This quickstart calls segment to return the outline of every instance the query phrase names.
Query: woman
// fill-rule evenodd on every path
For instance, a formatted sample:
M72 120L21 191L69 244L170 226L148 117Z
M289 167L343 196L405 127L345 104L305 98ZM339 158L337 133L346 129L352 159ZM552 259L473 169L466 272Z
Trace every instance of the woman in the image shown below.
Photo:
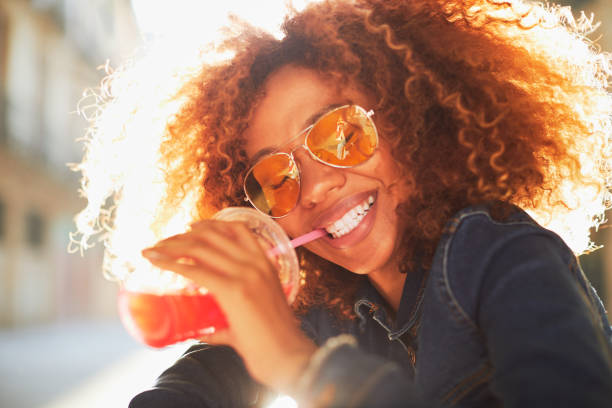
M566 10L512 0L324 1L292 15L285 23L283 40L244 27L220 47L235 54L228 60L202 66L179 77L179 91L132 97L152 88L150 82L124 81L130 71L111 76L110 100L96 117L86 158L80 166L90 204L78 220L85 244L95 222L107 224L107 270L120 275L139 228L167 237L142 252L154 266L175 272L212 291L225 311L230 328L204 338L158 378L157 386L134 397L131 407L192 407L260 405L266 389L291 394L305 406L509 406L602 407L612 402L612 332L601 303L582 273L575 255L591 248L587 229L598 224L609 201L611 100L606 88L610 70L606 54L598 53L583 35L593 27L586 18L576 22ZM304 280L292 312L287 304L273 266L244 225L208 219L217 209L248 204L273 217L293 237L323 227L329 235L298 249ZM168 234L177 214L188 221L202 220L183 233ZM143 197L142 173L163 187L150 197ZM117 205L111 217L103 202L113 192ZM562 235L572 249L555 233L539 226L524 210Z

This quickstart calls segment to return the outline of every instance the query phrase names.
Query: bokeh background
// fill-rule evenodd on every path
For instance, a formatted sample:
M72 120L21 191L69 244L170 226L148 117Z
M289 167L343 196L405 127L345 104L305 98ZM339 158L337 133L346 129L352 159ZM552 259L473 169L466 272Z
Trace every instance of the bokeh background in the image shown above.
M101 272L102 248L98 245L82 254L68 254L69 233L75 230L73 217L85 204L78 194L79 175L70 171L67 164L80 161L84 146L77 141L86 133L87 121L76 111L86 89L95 88L104 77L104 65L117 66L155 39L187 36L214 39L217 29L226 21L228 11L271 31L277 31L285 9L283 0L247 1L159 0L0 0L0 408L38 407L53 408L126 406L131 396L151 385L158 374L186 348L185 344L154 351L133 341L121 327L116 310L117 284L104 280ZM612 249L606 247L581 258L581 263L607 305L612 310ZM593 14L603 25L593 35L605 49L612 50L612 0L560 0L556 2ZM612 245L612 228L604 228L594 233L595 242ZM293 1L298 9L307 1Z

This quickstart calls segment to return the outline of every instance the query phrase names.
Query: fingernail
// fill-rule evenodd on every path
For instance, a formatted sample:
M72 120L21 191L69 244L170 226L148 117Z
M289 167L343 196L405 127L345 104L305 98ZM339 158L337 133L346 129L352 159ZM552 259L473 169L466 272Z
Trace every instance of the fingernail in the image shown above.
M150 248L145 248L147 249L142 250L142 255L148 258L155 259L160 259L164 256L161 253L154 249Z

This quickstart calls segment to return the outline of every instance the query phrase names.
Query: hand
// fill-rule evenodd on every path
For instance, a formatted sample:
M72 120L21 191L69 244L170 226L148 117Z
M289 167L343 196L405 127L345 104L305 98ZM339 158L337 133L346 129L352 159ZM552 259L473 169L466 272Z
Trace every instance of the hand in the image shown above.
M143 255L157 267L177 273L193 281L196 285L205 287L213 293L225 314L230 327L201 339L209 344L225 344L233 347L242 357L248 370L255 379L280 391L289 392L317 347L301 331L287 301L274 266L268 259L253 233L242 223L214 220L205 220L192 225L191 230L161 241L154 246L143 251Z

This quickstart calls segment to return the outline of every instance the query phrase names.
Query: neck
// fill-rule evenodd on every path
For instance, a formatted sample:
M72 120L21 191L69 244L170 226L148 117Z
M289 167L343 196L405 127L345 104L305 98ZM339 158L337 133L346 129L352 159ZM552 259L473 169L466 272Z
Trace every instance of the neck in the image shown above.
M399 308L406 275L400 272L397 264L393 264L374 271L368 274L368 278L372 284L382 296L395 313Z

